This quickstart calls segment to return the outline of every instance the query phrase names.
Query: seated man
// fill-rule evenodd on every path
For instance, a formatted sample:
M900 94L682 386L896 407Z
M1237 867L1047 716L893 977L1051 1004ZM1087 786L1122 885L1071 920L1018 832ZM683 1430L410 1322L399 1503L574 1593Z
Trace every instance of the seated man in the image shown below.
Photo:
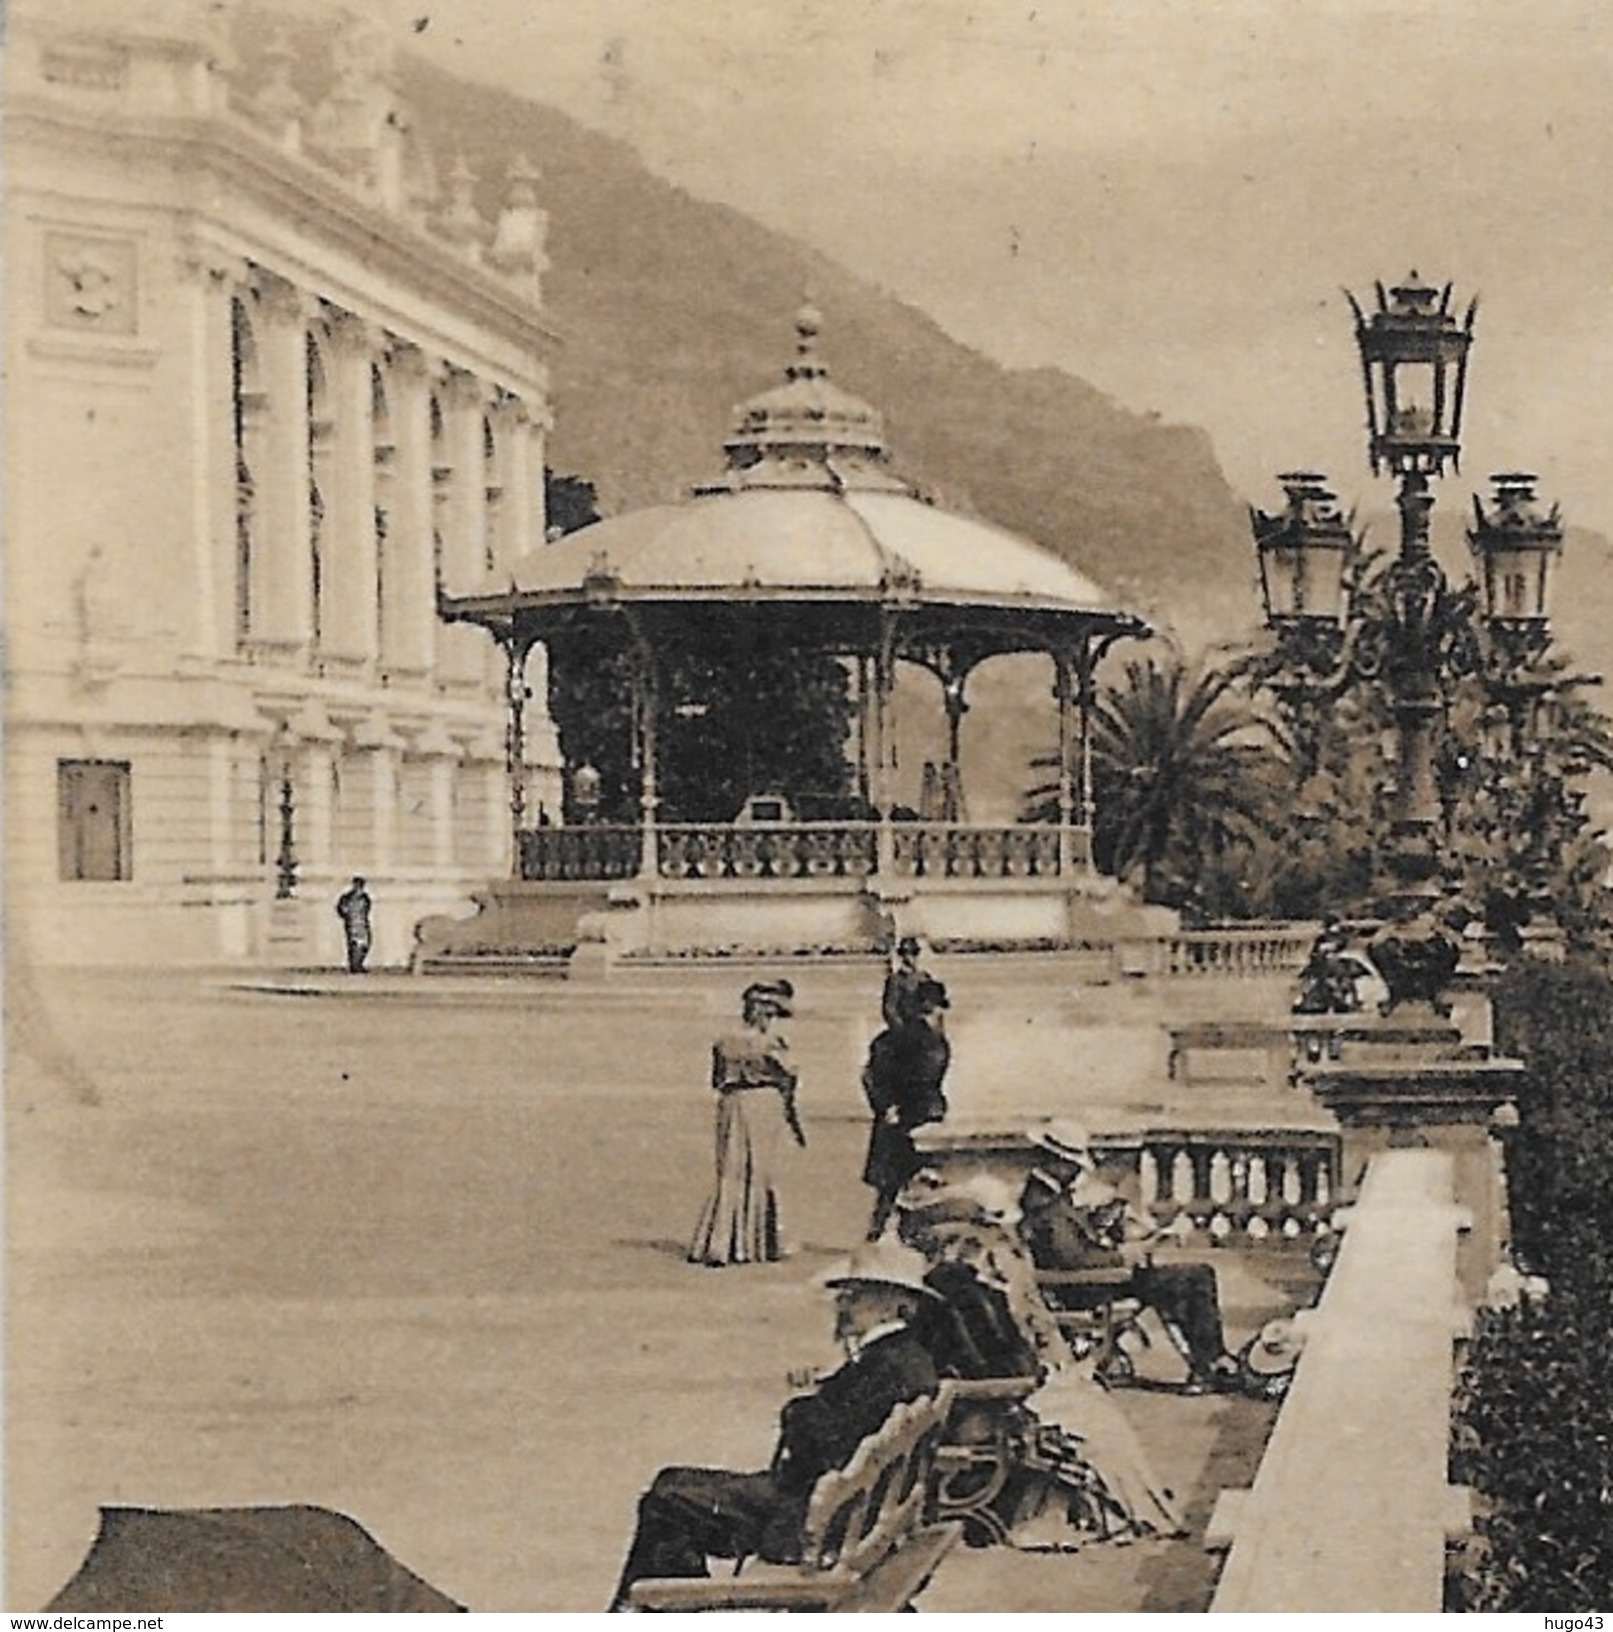
M881 1427L895 1405L935 1393L940 1382L932 1359L908 1328L923 1301L933 1296L925 1286L923 1257L895 1242L885 1241L862 1248L842 1271L824 1282L835 1294L835 1336L847 1352L846 1362L784 1405L771 1467L754 1473L689 1467L663 1468L639 1502L637 1527L610 1609L626 1610L633 1582L650 1577L706 1577L708 1556L737 1559L756 1556L773 1563L799 1562L801 1529L812 1487L823 1473L846 1464L860 1442Z
M1216 1271L1207 1264L1155 1265L1150 1258L1156 1228L1096 1174L1086 1131L1073 1123L1059 1123L1033 1133L1032 1140L1045 1155L1028 1179L1021 1199L1021 1236L1037 1268L1054 1272L1127 1267L1132 1271L1124 1290L1154 1310L1183 1335L1190 1369L1186 1392L1237 1387L1237 1363L1225 1350ZM1066 1300L1063 1307L1082 1308L1080 1301Z

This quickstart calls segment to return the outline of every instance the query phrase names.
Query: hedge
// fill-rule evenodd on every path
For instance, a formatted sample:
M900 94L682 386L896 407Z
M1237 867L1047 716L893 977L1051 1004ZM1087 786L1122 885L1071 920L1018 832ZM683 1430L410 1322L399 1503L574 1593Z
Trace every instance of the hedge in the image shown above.
M1505 975L1495 994L1496 1041L1502 1051L1527 1061L1530 1085L1520 1104L1520 1123L1508 1139L1508 1187L1514 1249L1522 1262L1545 1277L1550 1291L1480 1315L1456 1394L1452 1477L1478 1496L1478 1538L1456 1587L1453 1607L1484 1611L1574 1614L1613 1606L1613 980L1600 968L1525 963Z

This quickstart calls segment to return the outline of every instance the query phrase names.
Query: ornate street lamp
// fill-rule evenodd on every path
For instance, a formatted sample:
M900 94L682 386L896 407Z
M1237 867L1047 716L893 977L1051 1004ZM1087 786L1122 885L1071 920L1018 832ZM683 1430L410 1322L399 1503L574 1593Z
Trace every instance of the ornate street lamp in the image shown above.
M1398 553L1370 575L1363 574L1358 542L1320 475L1298 471L1280 476L1287 505L1273 514L1250 510L1267 622L1277 639L1267 681L1281 694L1319 700L1338 695L1353 680L1379 684L1393 716L1393 770L1383 789L1390 826L1388 923L1368 951L1389 989L1391 1007L1412 998L1434 1003L1456 965L1458 947L1432 911L1439 898L1441 804L1435 752L1447 702L1463 676L1481 678L1489 704L1479 722L1479 747L1497 796L1552 790L1536 777L1557 691L1566 683L1548 659L1550 582L1564 543L1560 512L1540 508L1532 474L1496 474L1489 503L1476 498L1468 538L1478 582L1454 591L1429 549L1433 480L1459 468L1461 422L1477 301L1456 317L1450 284L1436 290L1413 273L1393 289L1375 284L1376 304L1370 314L1350 295L1364 382L1370 468L1396 477L1401 526ZM1325 721L1326 710L1299 712Z
M1452 288L1427 286L1415 272L1390 290L1375 284L1376 308L1370 314L1350 295L1362 365L1371 468L1397 477L1401 531L1398 554L1364 582L1357 583L1358 544L1322 478L1306 471L1280 476L1288 503L1280 514L1251 513L1268 623L1278 637L1281 683L1331 695L1354 678L1381 682L1395 721L1395 770L1387 790L1390 825L1389 865L1396 888L1386 908L1391 922L1368 951L1396 1004L1413 999L1439 1003L1439 992L1455 968L1458 946L1431 915L1438 896L1440 802L1435 763L1436 732L1451 674L1478 665L1467 594L1452 592L1429 547L1433 479L1459 467L1460 431L1476 301L1460 321L1452 312Z
M282 726L280 748L280 773L278 789L278 842L275 860L276 900L290 900L295 898L298 884L299 859L295 847L296 800L294 778L293 743L289 730Z
M1399 478L1400 552L1374 582L1382 618L1381 666L1397 728L1398 762L1391 808L1391 868L1400 887L1399 916L1406 917L1435 898L1431 882L1438 869L1437 831L1441 813L1434 767L1435 728L1443 706L1440 647L1453 633L1448 583L1430 552L1431 480L1459 467L1461 421L1476 300L1460 324L1451 311L1451 284L1437 291L1414 272L1389 291L1376 284L1377 308L1369 317L1351 295L1366 396L1370 459L1374 475L1387 470Z

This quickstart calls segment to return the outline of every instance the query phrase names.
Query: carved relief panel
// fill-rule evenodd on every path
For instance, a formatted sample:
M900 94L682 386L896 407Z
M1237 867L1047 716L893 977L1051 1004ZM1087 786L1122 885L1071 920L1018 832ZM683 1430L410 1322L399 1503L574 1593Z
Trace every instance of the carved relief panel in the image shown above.
M138 325L137 246L133 241L65 232L48 232L45 237L45 317L55 327L109 334L134 335Z

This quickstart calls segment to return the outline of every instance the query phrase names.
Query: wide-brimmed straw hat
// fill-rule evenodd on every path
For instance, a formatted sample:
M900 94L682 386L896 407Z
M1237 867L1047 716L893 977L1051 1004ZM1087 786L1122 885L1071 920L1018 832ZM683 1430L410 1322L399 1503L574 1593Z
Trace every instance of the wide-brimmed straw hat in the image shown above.
M890 1237L860 1246L842 1265L823 1276L821 1284L831 1290L855 1286L882 1286L933 1297L935 1293L925 1283L924 1278L928 1265L922 1254Z
M1090 1164L1092 1159L1090 1134L1084 1125L1071 1119L1062 1119L1031 1129L1029 1135L1031 1144L1063 1160Z
M1280 1376L1294 1370L1304 1346L1304 1335L1292 1320L1276 1319L1267 1323L1249 1344L1243 1357L1244 1364L1252 1374L1262 1377Z

